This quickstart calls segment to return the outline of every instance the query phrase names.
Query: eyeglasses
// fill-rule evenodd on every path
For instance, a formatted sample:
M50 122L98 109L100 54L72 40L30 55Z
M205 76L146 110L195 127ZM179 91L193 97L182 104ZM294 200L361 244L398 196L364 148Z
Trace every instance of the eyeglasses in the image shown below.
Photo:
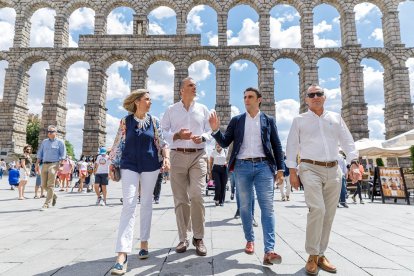
M318 92L314 93L309 93L308 92L307 97L311 98L315 98L315 96L322 97L324 96L324 92Z
M55 130L51 131L53 130L48 130L47 133L55 133L56 131Z

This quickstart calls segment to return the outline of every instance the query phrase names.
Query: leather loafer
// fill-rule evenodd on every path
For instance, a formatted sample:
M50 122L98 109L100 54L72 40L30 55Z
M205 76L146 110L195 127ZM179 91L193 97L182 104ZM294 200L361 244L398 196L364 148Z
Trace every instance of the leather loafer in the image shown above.
M192 242L195 247L196 247L196 251L197 255L202 256L206 256L207 252L207 250L204 244L202 239L197 239L193 238Z
M250 255L254 253L254 242L250 241L249 241L246 243L245 250L244 249L245 253Z
M270 252L269 252L264 255L263 264L263 265L267 265L280 264L282 261L282 257L276 253L272 251Z
M308 274L313 275L317 275L318 273L318 256L316 255L310 255L306 264L305 269Z
M318 260L318 266L323 270L332 273L336 273L337 271L336 267L330 263L326 257L324 256L320 256Z
M188 248L189 244L188 240L183 241L185 242L180 242L176 247L175 251L178 253L182 253L186 252L187 248Z

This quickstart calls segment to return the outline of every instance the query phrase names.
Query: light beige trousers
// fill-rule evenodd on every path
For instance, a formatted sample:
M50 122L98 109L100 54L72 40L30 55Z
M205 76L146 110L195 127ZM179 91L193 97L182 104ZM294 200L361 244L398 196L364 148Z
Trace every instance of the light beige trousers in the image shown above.
M311 255L323 255L328 245L332 225L336 211L341 189L341 180L342 174L338 166L328 168L316 165L305 163L301 163L299 167L299 175L304 187L305 200L309 210L307 217L306 238L305 248L307 253Z
M206 158L206 152L203 150L191 153L187 153L171 150L171 166L170 177L175 207L176 220L180 242L183 242L188 239L188 232L192 229L194 238L199 239L205 238L204 237L205 209L202 195L206 182L207 167Z
M54 197L57 197L54 193L54 189L57 172L59 165L58 161L54 163L42 164L41 175L41 181L43 189L47 192L46 199L44 205L50 206L49 205Z

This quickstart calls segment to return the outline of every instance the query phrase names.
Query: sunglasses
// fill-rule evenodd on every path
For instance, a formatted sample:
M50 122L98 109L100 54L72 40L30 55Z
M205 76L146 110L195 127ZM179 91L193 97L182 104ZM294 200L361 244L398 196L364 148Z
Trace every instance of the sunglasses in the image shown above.
M47 133L55 133L57 131L47 131Z
M315 96L322 97L324 96L324 92L318 92L314 93L309 93L308 92L307 97L311 98L315 98Z

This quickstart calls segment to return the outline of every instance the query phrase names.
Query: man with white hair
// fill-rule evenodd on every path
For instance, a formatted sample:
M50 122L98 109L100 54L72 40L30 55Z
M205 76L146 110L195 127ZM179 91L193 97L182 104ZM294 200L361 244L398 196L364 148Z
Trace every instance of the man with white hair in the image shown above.
M41 176L42 186L47 193L46 199L44 204L41 210L48 210L50 202L54 207L58 198L54 192L54 188L56 177L59 167L60 163L65 159L66 155L66 148L63 140L57 138L57 128L53 125L49 125L47 130L47 134L48 138L44 139L41 144L37 153L37 159L35 168L37 173L40 173L39 165L42 160L42 164Z
M286 165L290 171L290 183L297 190L299 186L299 179L297 173L297 156L300 156L299 176L304 188L305 200L309 210L307 218L306 239L305 249L309 256L305 269L308 274L314 275L318 274L318 267L332 273L336 273L336 267L330 263L324 255L328 245L329 237L340 194L342 173L338 165L337 157L339 148L338 143L346 154L348 162L358 157L353 139L345 123L339 113L324 110L325 95L324 91L320 86L313 84L308 88L305 101L308 106L308 111L294 118L287 140L287 154Z

